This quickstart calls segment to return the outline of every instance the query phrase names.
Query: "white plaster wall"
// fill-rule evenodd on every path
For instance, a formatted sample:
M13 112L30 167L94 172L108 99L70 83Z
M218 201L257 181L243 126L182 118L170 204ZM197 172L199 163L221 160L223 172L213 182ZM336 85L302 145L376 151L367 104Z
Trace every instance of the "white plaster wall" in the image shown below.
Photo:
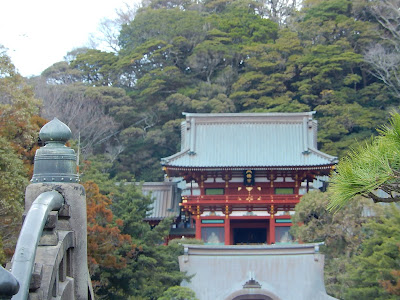
M323 266L324 264L323 255L317 254L303 254L299 255L233 255L229 256L197 255L180 256L180 265L181 271L186 271L189 275L195 274L190 283L183 283L187 286L194 290L197 297L201 300L207 300L216 299L220 300L231 299L229 296L238 291L244 291L243 286L250 278L252 273L254 279L260 283L262 290L268 291L274 300L303 300L334 299L326 294L323 279Z

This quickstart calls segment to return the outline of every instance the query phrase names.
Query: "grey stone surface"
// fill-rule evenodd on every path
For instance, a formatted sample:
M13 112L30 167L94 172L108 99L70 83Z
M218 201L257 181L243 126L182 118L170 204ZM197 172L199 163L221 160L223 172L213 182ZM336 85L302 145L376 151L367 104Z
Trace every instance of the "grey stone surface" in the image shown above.
M58 243L58 235L56 230L48 230L44 229L41 237L39 242L39 246L56 246Z
M36 257L36 263L44 265L43 266L42 284L41 282L40 290L43 294L44 299L52 299L51 297L61 296L63 292L62 287L62 281L70 278L59 274L61 273L65 273L65 269L62 269L69 263L68 253L69 249L73 249L75 240L73 231L59 231L59 237L60 240L57 246L42 246L38 247ZM75 296L69 299L77 299Z
M31 290L29 291L35 291L40 288L42 282L43 272L43 265L40 263L35 263L32 275L29 289Z
M67 277L65 281L61 283L60 284L60 291L61 297L57 298L60 300L69 300L74 299L74 284L75 286L74 280L73 278Z
M25 211L27 211L36 197L43 192L53 190L57 191L65 198L65 203L62 215L59 219L55 228L61 236L66 231L73 231L74 235L73 239L72 260L72 278L74 278L73 285L73 291L76 297L70 299L83 300L88 300L88 286L87 247L87 233L86 198L85 191L82 185L74 183L36 183L28 186L26 190L25 205ZM42 259L46 261L52 255L57 255L51 251L55 246L50 246L46 247L39 247L37 255L42 255ZM49 282L55 278L43 278L43 282ZM53 266L61 263L62 256L58 262L54 262ZM48 248L47 250L40 248ZM51 252L46 253L46 250Z
M59 213L59 217L68 217L72 216L70 214L70 208L69 204L64 204L64 206L60 209Z
M45 229L52 229L56 228L56 227L58 220L58 212L56 211L51 211L49 215L46 222L45 227Z
M44 293L40 290L36 290L38 291L32 292L30 293L29 296L28 300L42 300L44 299L43 294Z
M45 229L52 229L56 227L58 220L58 213L57 211L53 211L51 212L50 212L47 218L46 222L44 226ZM26 213L23 214L22 219L22 223L24 223L26 216L27 210Z

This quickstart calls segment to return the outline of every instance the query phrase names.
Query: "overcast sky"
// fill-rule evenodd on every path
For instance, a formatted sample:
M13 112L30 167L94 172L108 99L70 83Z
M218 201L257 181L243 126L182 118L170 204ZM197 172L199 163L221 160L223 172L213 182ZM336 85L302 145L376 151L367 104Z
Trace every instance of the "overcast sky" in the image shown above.
M2 0L0 14L0 44L9 49L8 54L21 75L26 76L38 75L53 63L61 61L68 52L75 48L87 45L90 34L95 33L102 18L115 18L115 8L123 8L125 3L131 4L139 0L130 0L17 0Z

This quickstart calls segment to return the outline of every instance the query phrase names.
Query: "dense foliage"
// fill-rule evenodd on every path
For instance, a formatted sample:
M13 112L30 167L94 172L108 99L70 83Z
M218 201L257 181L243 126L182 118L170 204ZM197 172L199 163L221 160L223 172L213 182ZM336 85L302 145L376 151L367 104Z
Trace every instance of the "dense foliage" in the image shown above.
M197 300L193 291L186 287L175 286L168 289L168 290L164 292L162 297L158 299L161 300Z
M32 171L33 156L37 147L37 138L40 127L44 124L44 120L38 116L40 102L34 96L33 88L25 83L25 79L16 72L15 68L7 54L4 48L0 46L0 245L2 246L0 250L0 263L4 264L7 259L12 255L18 233L21 223L21 218L23 210L24 192Z
M366 210L371 211L372 206L365 200L352 202L344 209L335 214L329 213L326 209L332 194L328 192L323 193L318 191L314 191L303 196L300 203L296 207L296 213L292 218L293 225L290 231L296 239L302 242L324 242L324 245L320 247L325 256L325 282L327 293L340 299L344 299L344 293L348 286L343 277L348 270L351 258L359 252L362 244L363 226L368 220L370 214L365 215ZM379 206L377 211L379 212Z
M371 221L365 226L364 239L359 255L353 257L348 268L348 272L345 277L348 287L345 293L345 299L398 299L400 294L398 287L400 279L399 273L400 271L400 212L399 208L393 205L387 212L386 216L379 218L375 221Z
M303 196L301 203L296 206L296 213L293 218L294 225L291 229L292 234L298 239L304 242L325 242L321 249L325 256L325 282L327 293L340 299L398 299L399 294L400 250L400 233L399 229L400 209L395 206L386 207L372 203L372 200L360 199L349 203L335 214L330 213L325 209L332 195L329 189L327 193L313 192Z
M92 281L95 292L99 299L158 299L169 287L178 286L183 279L189 278L179 271L178 256L184 252L182 248L177 242L167 246L163 245L169 232L172 220L168 219L163 220L158 226L152 229L149 224L143 221L149 212L153 198L142 194L140 185L123 182L117 182L109 177L107 170L107 164L94 158L91 162L87 162L82 177L87 194L88 234L88 258Z

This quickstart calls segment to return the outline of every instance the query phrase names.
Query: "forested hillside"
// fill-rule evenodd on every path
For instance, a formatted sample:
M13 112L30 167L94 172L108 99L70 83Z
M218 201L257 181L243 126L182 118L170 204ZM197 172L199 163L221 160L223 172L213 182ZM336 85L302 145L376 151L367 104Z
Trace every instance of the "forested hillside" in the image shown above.
M42 116L50 118L56 115L70 126L77 140L79 133L83 154L87 157L91 154L104 154L103 158L113 163L108 172L119 178L153 181L162 179L163 175L160 168L160 158L174 153L179 149L182 112L226 113L231 112L291 112L316 110L319 123L319 146L321 150L340 157L354 143L375 134L375 128L387 120L390 111L398 106L399 99L392 87L376 77L376 64L365 56L378 46L389 48L390 32L382 26L374 2L363 0L311 0L300 3L293 1L199 1L178 0L174 1L146 1L133 16L120 13L120 19L111 24L122 24L117 41L107 40L116 51L109 52L92 49L76 49L68 54L65 61L54 64L33 80L37 97L44 100Z
M183 112L216 113L243 112L295 112L315 110L319 126L318 147L324 152L341 157L352 147L376 134L376 129L388 120L391 112L400 108L400 27L399 0L305 0L300 2L287 0L203 0L144 0L139 8L119 12L118 20L104 20L102 44L108 44L109 51L92 48L74 49L66 55L65 60L50 66L39 76L27 79L17 73L4 48L0 47L0 223L0 263L4 263L12 253L23 207L23 190L31 176L33 154L36 148L39 128L48 120L57 117L68 125L73 133L72 147L79 151L81 178L88 192L88 230L90 270L97 296L101 299L159 299L169 287L178 285L186 275L179 273L176 257L182 249L176 244L164 247L157 247L168 233L169 219L153 230L141 221L148 212L151 199L143 196L136 185L115 185L116 181L156 181L164 179L159 158L171 155L180 149L180 126ZM296 216L306 225L293 230L302 241L327 241L327 285L329 294L354 300L363 292L363 299L393 299L399 294L398 231L392 227L390 235L385 228L399 223L399 214L395 211L378 214L387 217L368 224L359 205L346 207L346 211L335 215L328 214L325 209L330 194L313 194L305 196ZM164 296L177 291L170 289ZM371 273L362 273L367 268Z

